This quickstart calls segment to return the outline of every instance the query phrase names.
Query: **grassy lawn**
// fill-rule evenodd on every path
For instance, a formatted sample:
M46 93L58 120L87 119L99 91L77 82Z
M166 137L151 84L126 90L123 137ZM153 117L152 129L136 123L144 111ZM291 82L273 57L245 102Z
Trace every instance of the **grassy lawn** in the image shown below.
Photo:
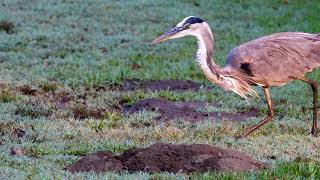
M214 30L216 42L216 63L224 66L225 57L230 49L246 41L275 32L288 31L320 32L320 4L318 0L272 0L268 1L254 0L213 0L209 2L192 0L165 1L147 0L28 0L2 0L0 4L0 168L0 177L22 179L68 178L91 179L186 179L213 179L217 178L232 179L267 179L274 178L289 179L299 177L320 178L320 139L308 134L312 124L312 89L302 82L294 82L282 87L271 89L276 115L275 119L247 138L237 141L233 137L250 124L256 123L264 117L268 109L263 100L262 91L257 89L262 99L254 99L249 103L232 93L226 92L207 81L195 62L196 42L194 38L179 39L155 46L149 46L149 42L187 16L196 15L206 20ZM83 155L101 150L108 150L118 154L131 147L145 147L159 141L174 143L204 143L223 148L230 148L243 151L257 159L269 164L270 168L258 172L230 173L218 173L214 172L189 174L176 174L164 173L154 174L121 172L100 174L86 173L72 174L63 170L65 166L77 161ZM224 112L240 112L253 107L258 108L259 116L243 122L227 121L215 122L205 121L194 124L183 121L157 123L152 119L157 115L153 112L143 111L129 116L114 109L121 107L123 102L131 104L146 98L161 98L176 102L193 101L215 102L221 107L213 110ZM179 92L167 91L120 91L116 88L126 79L153 80L164 80L168 79L191 80L213 88ZM24 156L13 156L9 153L12 146L22 149ZM316 70L306 76L319 82L320 71ZM144 126L144 122L149 122L150 126Z

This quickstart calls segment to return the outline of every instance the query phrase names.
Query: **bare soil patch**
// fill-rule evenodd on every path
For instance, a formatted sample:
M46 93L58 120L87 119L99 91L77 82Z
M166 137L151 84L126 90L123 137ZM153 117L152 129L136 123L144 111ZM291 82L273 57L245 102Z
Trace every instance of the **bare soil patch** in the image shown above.
M26 131L22 129L18 128L16 129L14 129L12 133L12 136L16 138L22 138L26 136Z
M178 118L182 118L188 121L193 122L197 122L206 119L210 118L215 120L220 119L228 119L232 120L241 121L248 119L248 118L257 116L258 112L257 109L251 109L247 111L243 112L234 113L224 112L202 112L196 109L204 107L211 104L204 102L189 102L177 103L166 100L156 99L145 99L141 100L130 106L125 106L124 108L125 112L129 113L129 114L143 110L156 111L160 113L160 116L156 117L157 120L167 121L170 120L174 120ZM211 105L217 105L212 103Z
M3 21L0 21L0 31L4 31L9 34L15 33L14 32L14 24L11 22L5 20L1 20Z
M65 168L67 170L74 173L79 172L88 172L92 171L98 173L106 171L119 171L126 170L130 172L140 171L153 173L154 172L171 172L175 173L179 172L188 173L195 172L218 171L241 171L258 170L266 167L267 166L263 163L253 159L244 153L239 151L228 149L222 149L204 144L194 144L190 145L182 144L177 145L161 143L157 143L146 148L130 149L118 156L113 155L109 152L99 152L82 157L79 161Z
M71 108L73 113L74 117L78 119L93 118L98 119L103 118L105 113L107 112L106 110L101 108L95 109L90 108L85 105L81 104L77 104L77 105Z
M37 88L30 86L32 85L22 84L24 85L17 86L16 89L22 93L22 94L32 96L36 95L38 91L38 89L35 89Z
M193 91L198 90L201 88L201 84L189 80L183 81L185 80L153 80L149 81L131 80L125 80L119 88L121 90L128 91L132 91L138 89L149 90L154 91L169 90L174 91L193 90Z

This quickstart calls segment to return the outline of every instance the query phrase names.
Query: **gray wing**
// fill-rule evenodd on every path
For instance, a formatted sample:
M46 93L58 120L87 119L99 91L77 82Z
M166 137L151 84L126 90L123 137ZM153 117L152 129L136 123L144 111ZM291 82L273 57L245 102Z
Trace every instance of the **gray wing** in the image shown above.
M320 40L319 35L295 32L286 32L282 33L278 33L263 37L257 39L243 44L231 50L227 57L227 66L240 70L250 76L256 84L261 85L279 86L284 84L291 80L296 79L303 76L305 73L310 72L316 67L320 66Z

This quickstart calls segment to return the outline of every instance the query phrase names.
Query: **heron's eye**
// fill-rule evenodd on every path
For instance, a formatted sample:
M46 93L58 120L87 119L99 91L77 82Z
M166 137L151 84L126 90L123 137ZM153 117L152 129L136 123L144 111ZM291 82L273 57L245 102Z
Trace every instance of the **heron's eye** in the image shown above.
M184 26L189 29L190 27L191 29L191 24L189 23Z

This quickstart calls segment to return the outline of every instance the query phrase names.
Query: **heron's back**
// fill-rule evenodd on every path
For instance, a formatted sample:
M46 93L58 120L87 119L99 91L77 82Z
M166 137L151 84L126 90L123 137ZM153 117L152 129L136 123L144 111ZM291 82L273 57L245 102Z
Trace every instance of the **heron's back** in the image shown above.
M243 44L231 50L227 57L227 65L244 72L253 79L256 84L261 85L279 86L284 84L291 80L301 77L306 73L311 71L320 65L320 39L314 34L295 32L284 32L282 33L277 33L259 38Z

